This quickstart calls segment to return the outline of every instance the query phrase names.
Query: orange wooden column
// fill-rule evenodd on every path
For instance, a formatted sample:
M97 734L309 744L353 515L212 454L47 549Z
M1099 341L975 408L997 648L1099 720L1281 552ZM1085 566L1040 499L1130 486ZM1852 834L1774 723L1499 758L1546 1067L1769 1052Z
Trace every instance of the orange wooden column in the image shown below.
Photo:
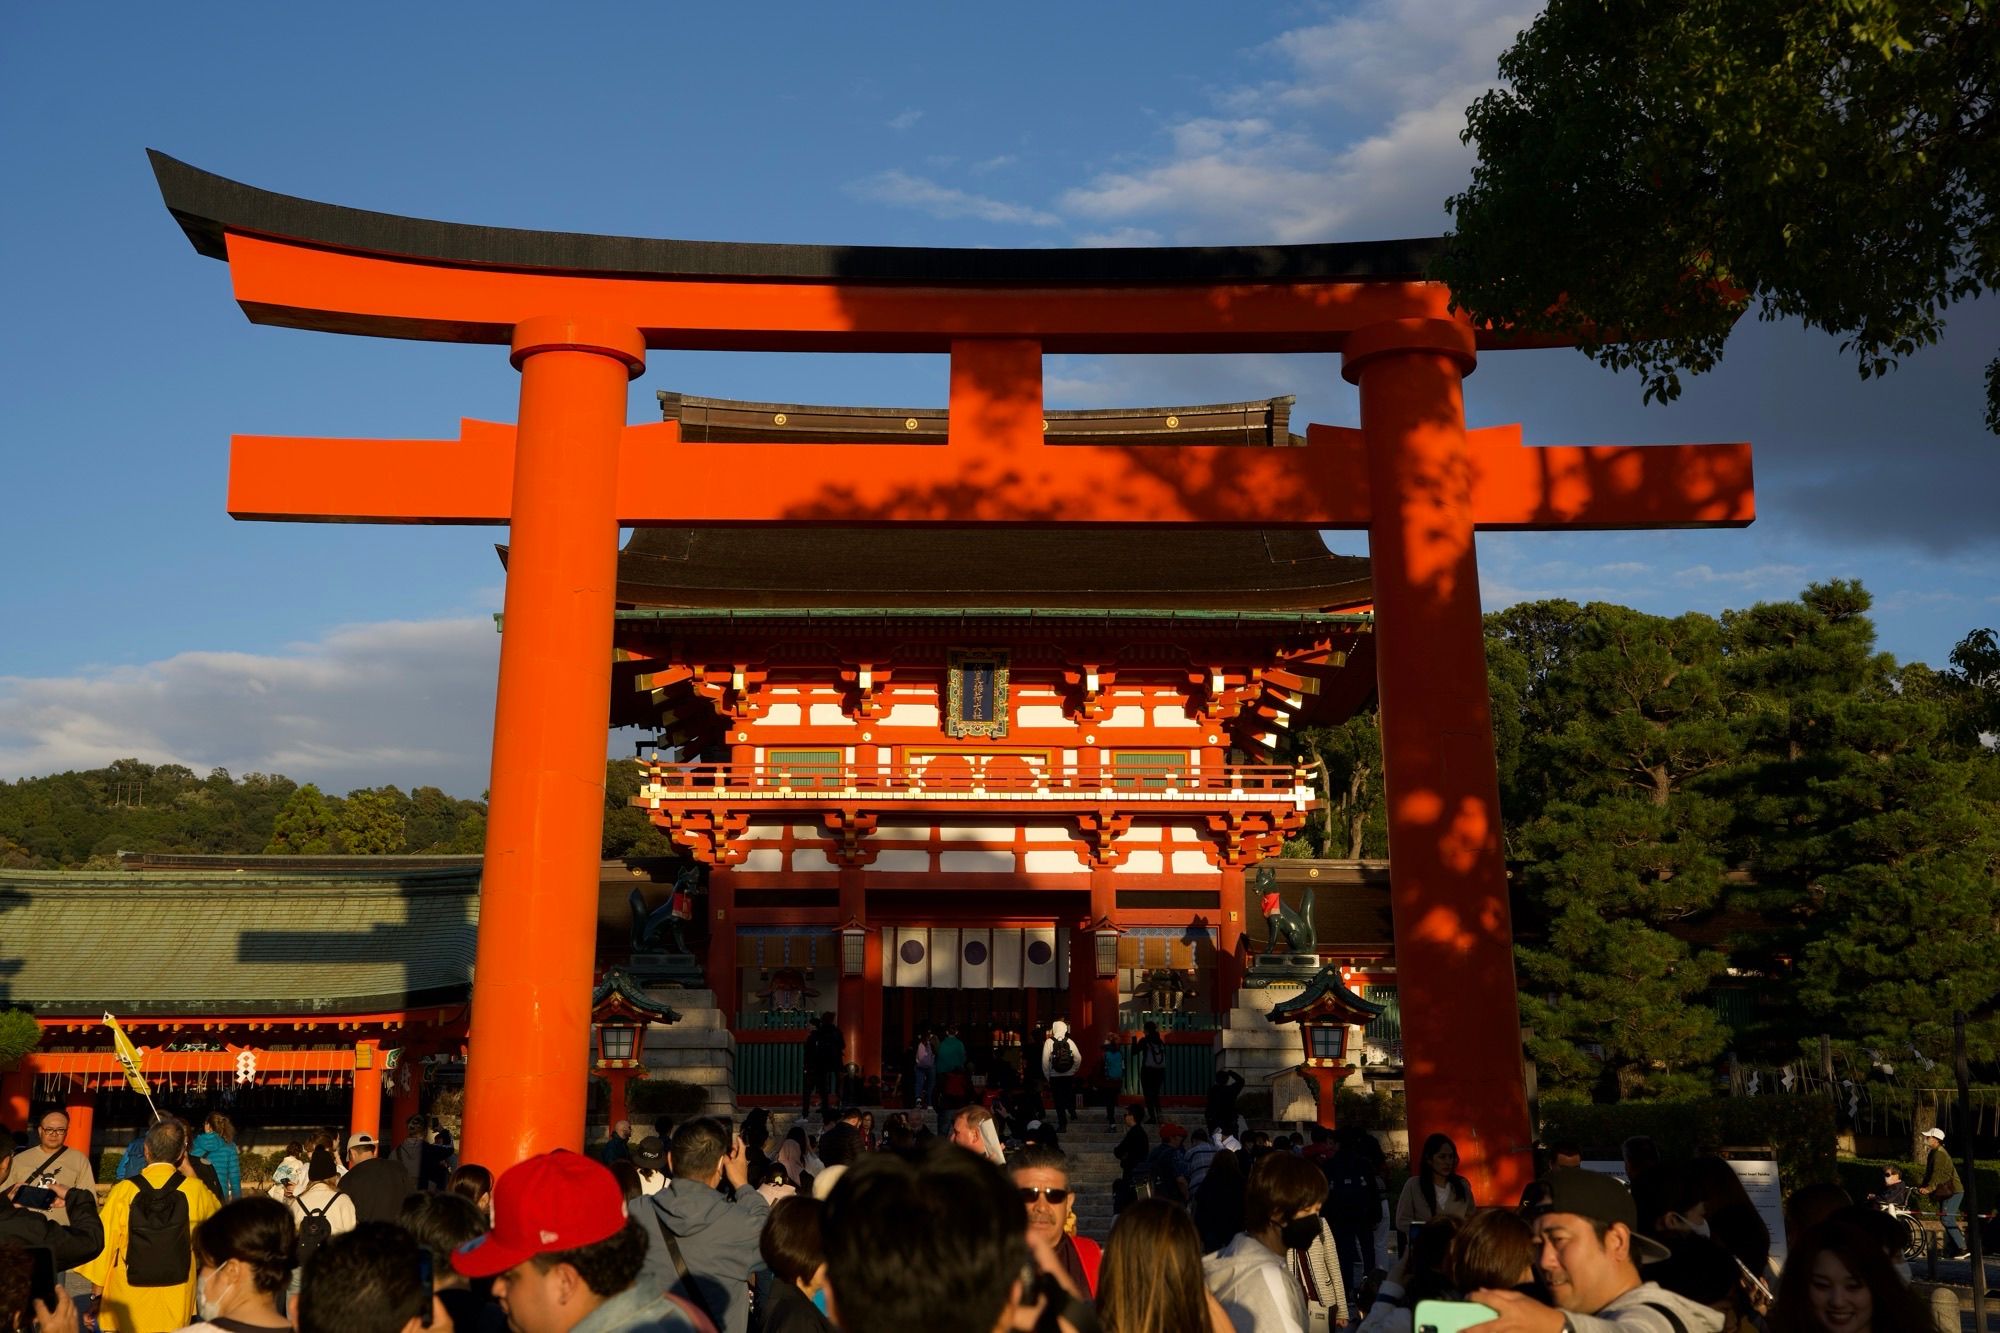
M349 1136L366 1133L375 1137L378 1143L382 1140L381 1115L383 1085L382 1052L377 1042L368 1040L357 1043L351 1106Z
M67 1095L65 1110L70 1125L64 1145L83 1153L94 1162L95 1158L90 1151L94 1128L94 1113L97 1094L93 1088L73 1086Z
M11 1132L28 1128L34 1074L23 1070L13 1070L0 1075L0 1132Z
M616 510L618 445L625 423L628 381L643 368L644 344L636 328L599 321L537 316L516 325L512 353L521 384L477 963L478 982L469 1033L463 1157L498 1172L544 1150L583 1148L605 760L604 721L609 709L618 517Z
M1358 386L1373 512L1369 528L1398 974L1410 980L1399 990L1411 1141L1438 1131L1453 1137L1480 1203L1510 1203L1532 1177L1531 1137L1523 1081L1511 927L1500 841L1499 795L1474 544L1475 464L1467 443L1461 381L1475 364L1473 333L1467 326L1447 320L1409 319L1369 327L1350 337L1343 351L1343 375Z

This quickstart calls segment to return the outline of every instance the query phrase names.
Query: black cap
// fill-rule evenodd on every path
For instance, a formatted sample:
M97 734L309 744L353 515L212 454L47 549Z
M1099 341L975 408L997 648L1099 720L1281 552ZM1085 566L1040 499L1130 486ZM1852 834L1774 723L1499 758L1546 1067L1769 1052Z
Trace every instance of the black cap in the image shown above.
M649 1135L639 1141L632 1151L635 1164L643 1167L657 1169L663 1164L665 1156L664 1145L659 1137Z
M1668 1248L1639 1230L1636 1206L1628 1189L1614 1177L1582 1168L1557 1168L1550 1171L1545 1181L1549 1194L1548 1201L1534 1209L1537 1216L1553 1213L1571 1214L1605 1224L1622 1223L1631 1233L1631 1252L1636 1263L1645 1264L1667 1259Z

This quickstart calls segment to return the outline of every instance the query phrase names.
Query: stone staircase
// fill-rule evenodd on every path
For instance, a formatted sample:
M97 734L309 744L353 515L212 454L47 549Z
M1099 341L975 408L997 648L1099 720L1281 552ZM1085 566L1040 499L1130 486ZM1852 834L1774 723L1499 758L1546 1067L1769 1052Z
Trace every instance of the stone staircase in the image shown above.
M708 1102L703 1114L735 1118L738 1113L733 1089L736 1043L728 1025L728 1015L717 1006L713 990L672 988L653 989L648 993L672 1006L681 1016L679 1022L664 1027L654 1026L647 1028L643 1059L651 1077L694 1083L708 1090Z

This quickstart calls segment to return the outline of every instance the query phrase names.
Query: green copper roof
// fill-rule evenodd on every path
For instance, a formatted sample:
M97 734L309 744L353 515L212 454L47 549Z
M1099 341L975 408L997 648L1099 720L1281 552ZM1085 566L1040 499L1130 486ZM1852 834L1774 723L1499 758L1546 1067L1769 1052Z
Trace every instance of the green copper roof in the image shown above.
M0 1001L49 1016L78 1014L335 1015L460 1002L469 996L479 907L479 871L472 868L287 873L280 871L0 872Z

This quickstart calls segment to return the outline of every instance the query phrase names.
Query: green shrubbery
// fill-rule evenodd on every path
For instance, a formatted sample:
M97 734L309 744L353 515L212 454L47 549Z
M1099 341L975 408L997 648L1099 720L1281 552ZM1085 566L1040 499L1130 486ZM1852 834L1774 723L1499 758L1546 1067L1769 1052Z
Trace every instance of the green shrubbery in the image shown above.
M1617 1159L1626 1137L1650 1135L1669 1161L1724 1147L1772 1146L1787 1190L1807 1182L1836 1180L1836 1112L1831 1098L1805 1095L1701 1099L1692 1101L1597 1104L1545 1099L1540 1106L1544 1141L1575 1140L1589 1159Z

